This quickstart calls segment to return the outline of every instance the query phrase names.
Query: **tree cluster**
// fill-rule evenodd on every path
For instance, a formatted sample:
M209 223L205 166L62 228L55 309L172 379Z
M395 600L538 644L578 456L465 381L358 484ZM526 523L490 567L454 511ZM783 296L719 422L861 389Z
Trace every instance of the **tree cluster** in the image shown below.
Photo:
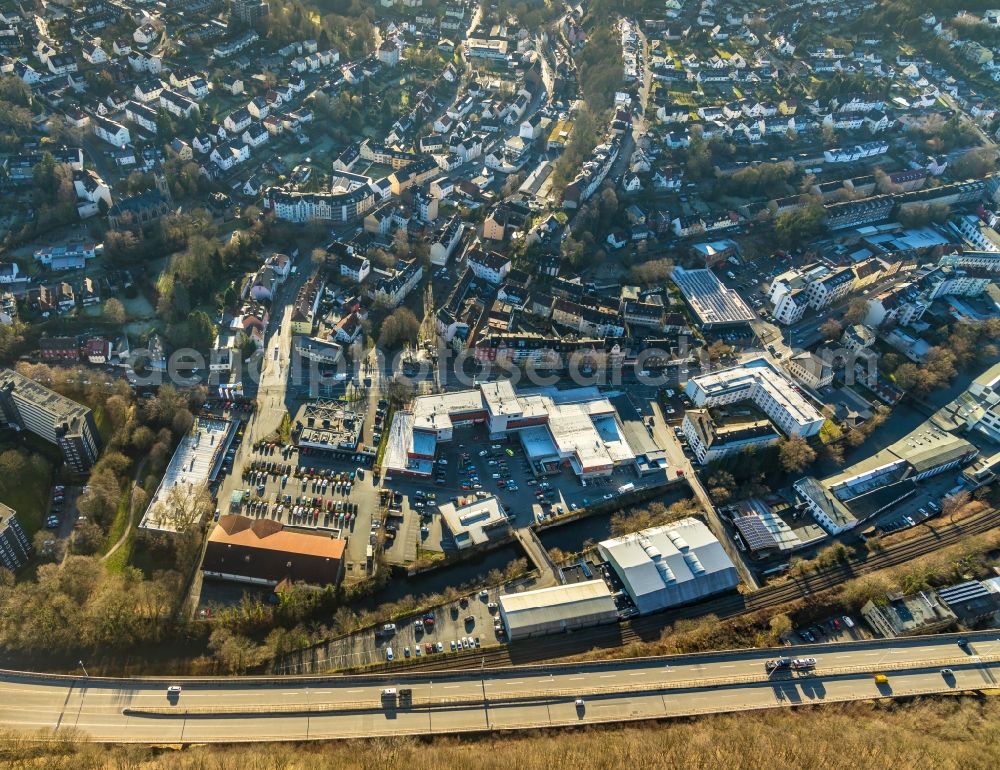
M763 163L753 166L747 166L730 175L717 177L715 189L717 195L727 195L748 198L772 198L781 197L788 194L790 182L797 172L791 160L777 163Z
M788 473L799 473L814 462L817 456L816 452L802 436L788 436L779 443L779 458L782 468Z
M11 75L0 77L0 151L15 152L20 150L32 132L33 114L31 108L31 89L19 78Z
M43 232L50 228L70 223L78 219L76 204L77 197L74 186L72 168L67 164L57 163L51 154L45 153L40 162L33 168L33 199L36 215L35 232Z
M641 508L619 511L612 516L610 524L610 533L612 537L619 537L652 527L664 525L702 512L701 506L695 499L689 498L678 501L668 506L655 502Z
M629 274L629 280L642 285L661 285L670 277L674 266L673 261L667 258L651 259L641 264L631 266Z
M1000 356L997 340L1000 335L1000 319L991 318L984 321L955 323L943 343L929 348L921 365L910 362L901 363L891 375L897 386L920 397L934 390L947 387L960 370L975 364L994 363Z
M420 327L420 324L413 311L405 307L400 307L387 316L381 324L378 341L380 347L386 350L398 349L406 344L415 344Z
M175 572L158 573L152 580L144 580L139 570L125 569L119 574L110 574L94 557L70 556L60 565L44 565L39 568L36 581L20 581L15 584L0 582L0 646L19 652L56 656L91 648L124 650L161 640L170 626L169 621L182 587L180 575Z
M793 248L809 241L826 230L825 211L821 203L814 201L798 209L787 211L780 214L774 219L774 232L776 244L784 248Z

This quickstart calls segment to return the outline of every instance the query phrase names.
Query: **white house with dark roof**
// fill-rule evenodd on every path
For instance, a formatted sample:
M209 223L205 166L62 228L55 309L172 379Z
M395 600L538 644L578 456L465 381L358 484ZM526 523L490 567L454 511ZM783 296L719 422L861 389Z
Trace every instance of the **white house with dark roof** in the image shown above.
M128 128L117 122L109 119L98 116L94 116L93 120L94 132L96 136L108 143L118 147L131 143L131 136Z
M254 124L244 131L241 138L244 142L252 148L256 148L266 143L269 139L270 135L266 127L261 124Z
M468 253L468 265L475 276L496 285L500 284L512 268L512 263L509 258L495 251L486 252L479 249L474 249Z
M241 108L226 116L223 122L224 129L231 134L238 134L248 128L252 122L252 118L250 112L245 108Z

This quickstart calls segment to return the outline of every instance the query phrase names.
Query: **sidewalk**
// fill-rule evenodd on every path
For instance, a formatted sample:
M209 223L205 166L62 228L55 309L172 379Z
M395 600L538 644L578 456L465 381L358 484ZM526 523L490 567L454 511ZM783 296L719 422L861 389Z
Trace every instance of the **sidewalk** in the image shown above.
M529 559L539 573L536 588L542 588L560 585L559 574L555 566L550 559L543 545L534 530L529 527L514 529L514 535L524 549Z

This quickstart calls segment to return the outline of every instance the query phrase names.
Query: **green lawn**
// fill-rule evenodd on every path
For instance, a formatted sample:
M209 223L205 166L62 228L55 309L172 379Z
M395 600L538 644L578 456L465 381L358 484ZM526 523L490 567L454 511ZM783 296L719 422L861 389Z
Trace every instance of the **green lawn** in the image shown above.
M383 434L380 441L374 466L380 469L383 458L386 451L390 434L395 411L395 408L391 403L386 413L386 417L384 424L389 427Z
M128 524L128 503L130 495L128 487L122 493L114 518L109 527L104 548L102 549L102 553L106 553L121 537L124 533Z
M827 419L824 423L819 434L821 443L828 444L838 440L842 437L843 433L839 426L833 420Z
M111 574L118 574L131 564L134 538L134 531L129 534L127 541L105 561L105 567Z
M6 492L0 494L0 501L17 511L19 520L29 539L41 528L48 509L49 493L52 483L52 465L46 464L44 473L40 477L26 478L23 483L18 485Z
M156 311L146 296L141 293L137 293L136 296L130 298L125 296L119 297L125 307L127 315L132 318L148 318L153 316Z
M112 434L112 427L105 411L100 408L94 408L93 411L94 418L101 440L103 446L107 446Z

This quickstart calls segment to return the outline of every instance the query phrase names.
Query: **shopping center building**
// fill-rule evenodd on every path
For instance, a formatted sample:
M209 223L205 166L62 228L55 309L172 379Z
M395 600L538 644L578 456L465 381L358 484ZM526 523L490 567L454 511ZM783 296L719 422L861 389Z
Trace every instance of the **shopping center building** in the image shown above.
M455 429L464 426L483 425L492 439L517 437L531 462L540 467L552 464L569 467L581 479L611 475L615 468L626 464L644 467L646 448L632 448L621 419L610 399L597 389L589 387L566 390L547 388L518 392L508 380L481 384L475 389L415 398L411 411L396 412L383 462L383 472L389 478L396 476L430 477L439 443L452 441Z

